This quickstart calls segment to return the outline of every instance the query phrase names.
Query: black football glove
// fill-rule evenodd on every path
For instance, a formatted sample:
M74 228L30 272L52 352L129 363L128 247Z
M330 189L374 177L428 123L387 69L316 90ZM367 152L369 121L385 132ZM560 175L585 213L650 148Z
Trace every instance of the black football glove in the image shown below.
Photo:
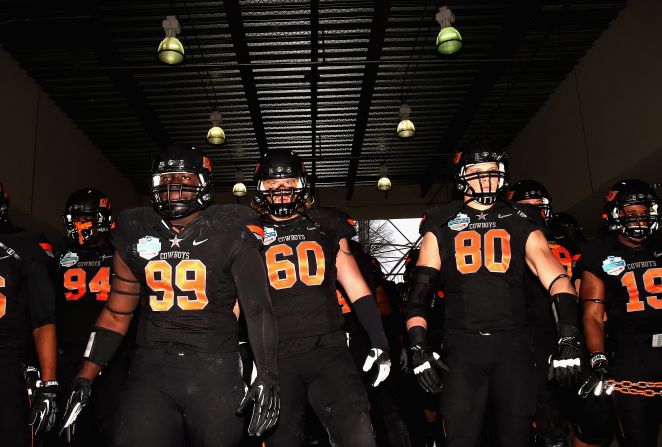
M571 326L565 325L559 329L559 336L554 354L549 359L548 380L553 381L563 386L573 386L578 383L581 371L581 363L582 345L580 341L578 329Z
M413 369L419 384L426 392L435 393L440 392L443 387L440 375L440 369L448 371L448 368L440 358L439 354L430 350L426 345L415 345L411 347Z
M89 379L79 378L74 379L71 391L67 401L65 410L61 417L59 433L60 437L64 431L69 442L75 430L75 422L80 412L90 399L92 383Z
M591 357L590 362L592 367L592 371L589 377L580 388L578 393L582 398L586 398L592 395L599 398L602 394L611 395L614 389L614 385L610 382L612 378L610 373L606 356L602 353L594 353Z
M58 382L54 380L52 381L37 381L36 386L31 401L31 408L29 418L29 425L33 427L35 437L40 433L49 431L53 426L55 422L57 410L56 404L56 400L58 388Z
M29 365L25 367L24 373L24 377L26 382L28 395L30 404L31 407L38 382L40 378L39 370L35 367Z
M279 389L277 376L268 371L258 372L256 378L249 388L246 394L240 403L236 411L241 414L252 402L254 402L251 420L249 424L248 431L249 435L256 436L260 436L276 424L279 414L280 404Z
M385 351L379 348L372 348L369 352L363 366L363 371L366 372L372 371L371 374L372 376L371 383L373 387L377 387L382 382L389 376L391 365L391 361L388 352Z

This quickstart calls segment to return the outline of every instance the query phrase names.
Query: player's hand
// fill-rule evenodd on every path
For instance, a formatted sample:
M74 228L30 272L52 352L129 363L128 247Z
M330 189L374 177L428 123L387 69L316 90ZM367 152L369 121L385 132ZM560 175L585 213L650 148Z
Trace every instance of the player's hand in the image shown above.
M64 412L62 415L60 423L59 435L61 436L63 432L66 432L67 439L70 440L75 430L75 422L80 412L90 399L92 382L88 379L78 377L74 381L71 392L68 398Z
M37 381L31 402L31 408L28 420L34 431L34 435L48 431L52 428L55 422L57 409L56 404L56 400L58 388L58 382L54 380L52 381Z
M279 389L277 376L268 371L259 372L236 410L240 414L251 404L249 403L254 402L251 420L249 424L248 431L249 435L256 436L260 436L276 424L279 414L280 404Z
M559 331L559 337L554 354L549 358L548 380L554 381L563 386L573 386L578 383L581 371L581 362L582 346L579 338L579 334L577 328L566 328L566 331Z
M363 366L363 371L367 372L371 371L372 376L371 383L373 387L377 387L381 383L386 380L390 372L391 364L390 358L387 352L379 348L372 348L369 352Z
M602 353L594 353L591 357L590 362L592 367L592 371L589 377L580 388L578 393L582 398L586 398L591 395L598 397L604 394L610 396L614 389L613 383L608 383L611 379L611 375L609 371L607 357Z
M440 358L439 354L430 350L427 346L421 345L415 345L411 347L413 370L419 384L426 392L435 393L440 392L443 387L440 375L440 369L448 371L448 368Z

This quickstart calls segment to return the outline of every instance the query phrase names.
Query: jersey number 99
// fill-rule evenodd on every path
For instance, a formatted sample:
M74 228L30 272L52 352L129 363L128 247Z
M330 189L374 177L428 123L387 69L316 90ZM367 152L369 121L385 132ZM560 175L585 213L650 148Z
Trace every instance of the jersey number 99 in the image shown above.
M203 310L209 302L206 293L206 266L200 260L181 260L174 269L174 276L172 266L165 260L150 261L145 267L146 283L152 292L162 292L162 296L150 293L149 302L152 311L168 311L174 306L176 297L177 306L183 310ZM191 298L188 294L179 295L179 293L194 292L195 298Z

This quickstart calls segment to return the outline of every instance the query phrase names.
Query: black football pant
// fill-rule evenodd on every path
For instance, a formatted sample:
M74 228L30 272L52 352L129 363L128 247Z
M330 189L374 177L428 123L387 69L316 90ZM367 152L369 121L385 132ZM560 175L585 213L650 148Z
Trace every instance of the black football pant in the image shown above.
M267 447L299 447L305 444L305 415L308 402L327 431L332 445L340 447L374 447L375 443L370 418L368 400L360 377L348 348L344 345L343 346L317 347L310 351L278 359L279 379L281 398L281 406L279 422L266 441Z
M537 398L534 421L535 425L534 432L536 440L535 445L567 445L567 439L569 435L569 429L568 414L563 415L563 407L567 408L574 396L573 392L561 388L548 380L549 356L553 353L556 346L556 336L550 322L549 330L544 330L540 328L531 328L534 347L534 358L536 373Z
M472 333L446 334L442 354L450 371L442 371L443 388L440 394L441 410L448 447L475 447L480 445L482 427L488 416L496 432L493 444L505 447L525 447L528 443L530 428L535 408L536 396L535 373L532 348L528 333L495 333L484 335Z
M244 395L244 384L241 377L239 352L212 354L171 353L164 350L152 351L138 350L132 363L126 389L122 395L115 419L113 447L181 447L224 447L237 445L242 437L243 419L234 412Z
M30 432L28 424L28 417L29 407L26 383L24 378L22 362L15 359L0 359L0 446L5 447L28 447L30 444Z
M622 394L614 391L614 401L623 432L623 437L619 440L622 447L656 447L659 427L662 422L662 397L658 396L650 397ZM651 347L651 336L632 337L622 337L612 340L612 358L610 363L614 379L620 381L628 380L634 382L642 381L651 382L662 382L662 347L655 348Z

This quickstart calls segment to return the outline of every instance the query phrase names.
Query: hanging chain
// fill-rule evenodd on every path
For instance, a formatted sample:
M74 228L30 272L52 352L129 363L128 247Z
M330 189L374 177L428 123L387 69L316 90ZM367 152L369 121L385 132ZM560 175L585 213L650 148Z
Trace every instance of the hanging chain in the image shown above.
M614 385L614 390L623 394L636 395L648 397L662 396L662 382L651 382L641 381L637 382L627 381L618 381L612 380L607 383Z

